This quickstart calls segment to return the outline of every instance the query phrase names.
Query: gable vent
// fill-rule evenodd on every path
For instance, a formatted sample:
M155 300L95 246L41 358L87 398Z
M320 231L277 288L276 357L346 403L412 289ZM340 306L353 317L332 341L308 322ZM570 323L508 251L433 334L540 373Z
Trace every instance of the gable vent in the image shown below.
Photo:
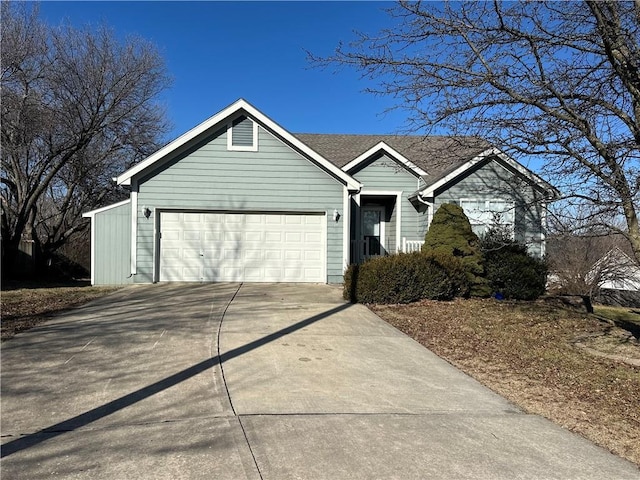
M233 147L254 147L254 122L248 118L243 116L233 121L231 130L232 142Z

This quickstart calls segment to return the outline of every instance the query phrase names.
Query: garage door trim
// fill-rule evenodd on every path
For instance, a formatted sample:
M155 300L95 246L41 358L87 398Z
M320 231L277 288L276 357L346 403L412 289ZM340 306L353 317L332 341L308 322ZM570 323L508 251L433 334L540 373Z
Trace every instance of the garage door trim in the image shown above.
M325 283L327 280L327 266L328 244L327 232L328 230L328 215L326 211L264 210L243 210L221 209L212 210L210 209L198 209L164 208L162 209L154 209L154 215L153 219L154 223L153 261L153 276L154 282L159 282L161 275L161 260L162 254L161 235L162 227L161 222L162 214L168 213L201 214L223 214L246 215L270 215L285 216L287 215L325 217L320 223L321 246L321 258L320 271L318 281Z

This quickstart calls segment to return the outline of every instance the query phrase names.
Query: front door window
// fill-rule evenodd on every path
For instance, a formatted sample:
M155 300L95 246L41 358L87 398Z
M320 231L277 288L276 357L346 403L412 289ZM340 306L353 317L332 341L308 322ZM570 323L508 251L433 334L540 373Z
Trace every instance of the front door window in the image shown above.
M383 253L382 238L383 207L364 207L362 214L362 226L364 245L364 253L365 257L378 256Z

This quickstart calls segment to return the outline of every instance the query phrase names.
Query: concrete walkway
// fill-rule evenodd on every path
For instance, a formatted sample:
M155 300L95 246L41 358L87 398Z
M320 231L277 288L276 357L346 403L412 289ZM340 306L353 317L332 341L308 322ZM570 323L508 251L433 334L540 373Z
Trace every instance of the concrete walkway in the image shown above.
M541 418L525 414L378 318L364 307L342 302L339 288L320 285L205 284L130 286L2 344L2 459L0 469L3 478L73 478L360 479L392 478L567 479L640 479L638 468Z

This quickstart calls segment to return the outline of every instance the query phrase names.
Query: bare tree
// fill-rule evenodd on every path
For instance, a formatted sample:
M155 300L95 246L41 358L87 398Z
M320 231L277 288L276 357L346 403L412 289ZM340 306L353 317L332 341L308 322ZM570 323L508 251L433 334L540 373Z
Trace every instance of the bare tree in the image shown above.
M548 240L548 261L551 273L549 280L551 290L566 294L586 296L592 299L598 295L601 289L607 285L626 285L636 281L631 274L637 271L638 267L626 253L625 239L618 235L599 236L586 234L576 235L569 231L551 236Z
M640 180L640 5L639 1L503 2L495 0L446 3L402 1L390 12L395 24L375 36L360 33L357 42L339 46L334 56L322 59L311 56L319 64L356 66L367 77L380 82L369 92L397 97L399 107L409 111L409 128L429 133L435 130L484 137L516 154L538 155L546 159L545 172L566 196L564 203L571 215L588 212L578 223L623 234L631 244L635 256L640 262L640 231L638 219ZM617 228L619 218L624 218L624 228Z
M81 218L81 211L103 205L118 195L111 178L157 148L167 126L164 111L155 99L169 84L163 60L154 47L143 39L131 38L121 43L107 27L80 30L67 26L52 28L39 21L36 7L2 1L1 154L2 165L0 191L2 210L3 273L10 270L21 239L34 240L39 260L44 260L72 236L88 226Z

